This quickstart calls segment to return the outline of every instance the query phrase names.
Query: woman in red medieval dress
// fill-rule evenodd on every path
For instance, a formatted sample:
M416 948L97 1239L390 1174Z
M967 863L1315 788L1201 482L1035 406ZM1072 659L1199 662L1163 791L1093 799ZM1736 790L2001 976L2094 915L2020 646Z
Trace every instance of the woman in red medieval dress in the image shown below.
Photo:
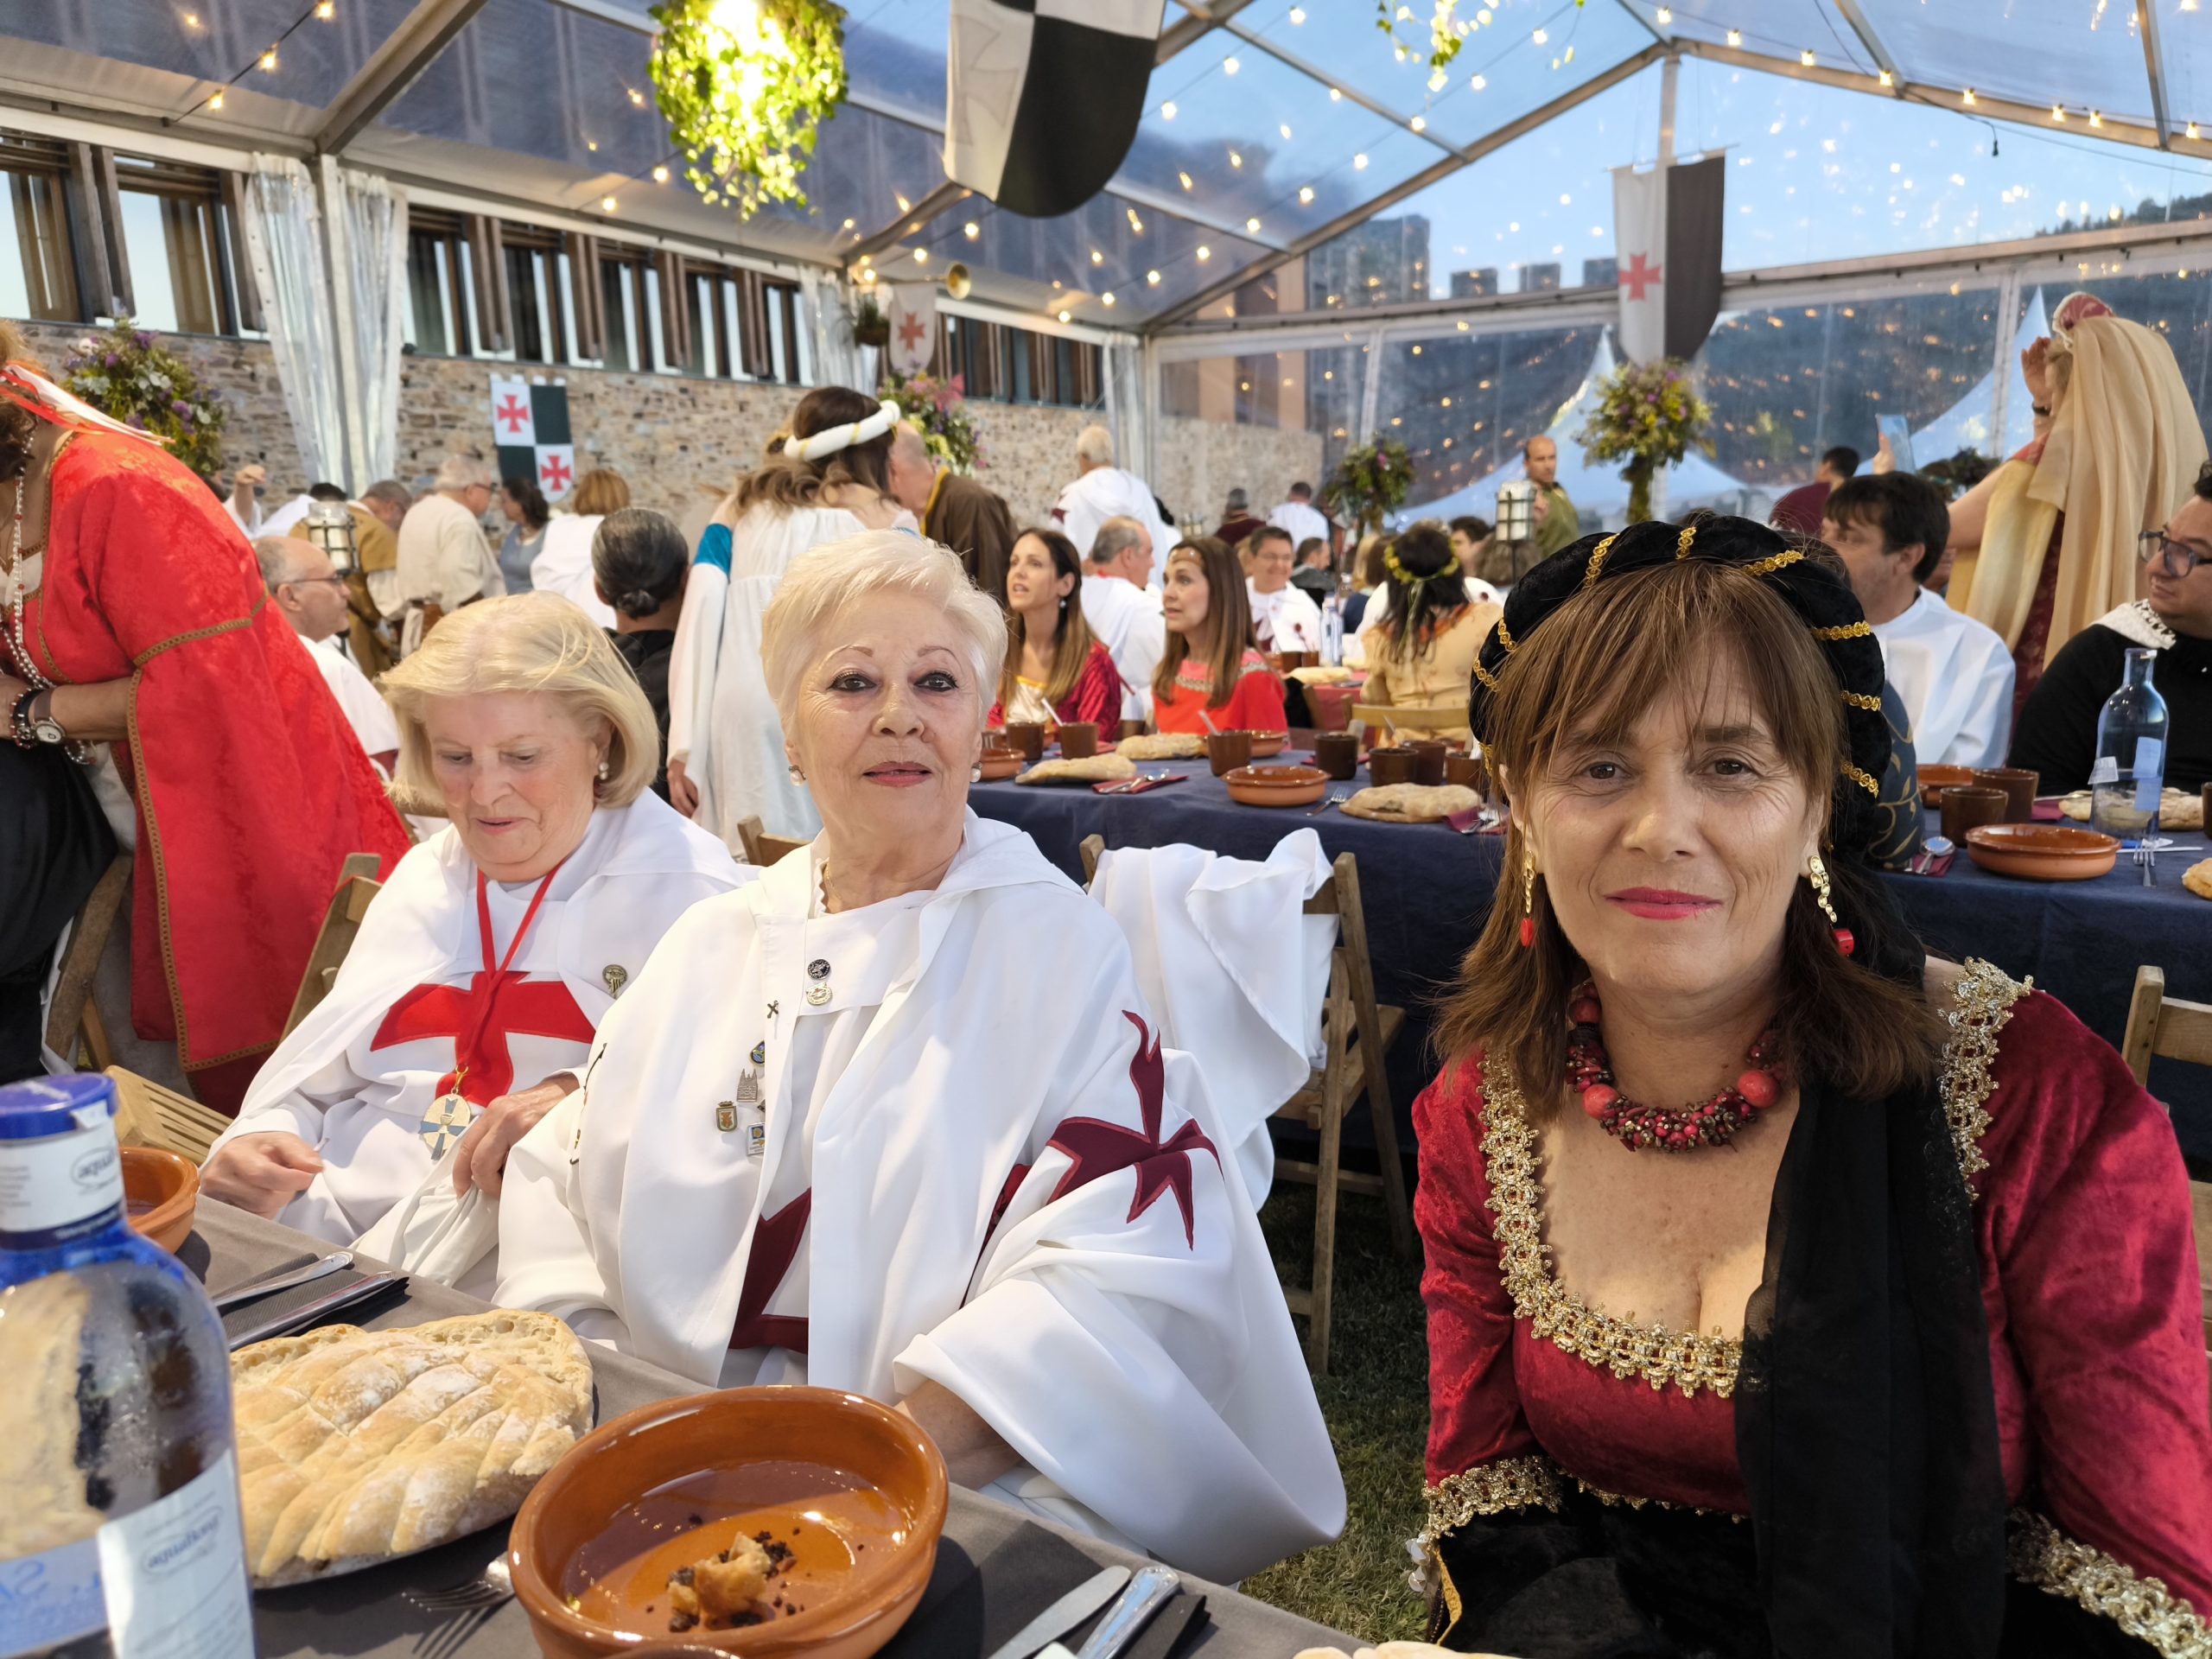
M113 766L134 803L137 836L132 922L132 1024L142 1038L175 1042L183 1070L203 1100L230 1111L283 1025L346 856L370 851L389 866L407 849L407 834L302 644L267 598L249 546L203 484L154 442L101 416L46 381L28 360L20 336L0 321L0 708L17 743L62 745L90 766Z

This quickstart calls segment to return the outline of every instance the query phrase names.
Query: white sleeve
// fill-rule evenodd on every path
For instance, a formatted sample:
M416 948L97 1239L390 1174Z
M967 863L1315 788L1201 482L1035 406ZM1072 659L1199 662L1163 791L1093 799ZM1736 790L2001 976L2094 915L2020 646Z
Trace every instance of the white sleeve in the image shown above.
M510 1152L499 1204L499 1275L494 1302L499 1306L552 1313L567 1322L582 1338L625 1349L628 1331L613 1305L592 1248L572 1155L578 1139L587 1090L578 1089L545 1116Z
M727 611L728 576L722 569L715 563L694 563L688 581L671 657L668 699L671 719L668 759L689 763L696 734L709 730L715 674Z
M1977 682L1971 690L1968 709L1951 747L1962 764L1982 767L2002 767L2005 763L2012 728L2016 671L2013 658L1998 638L1989 639L1987 654L1978 666Z
M371 598L381 615L387 620L396 620L404 612L406 597L397 566L390 569L366 572L365 578Z

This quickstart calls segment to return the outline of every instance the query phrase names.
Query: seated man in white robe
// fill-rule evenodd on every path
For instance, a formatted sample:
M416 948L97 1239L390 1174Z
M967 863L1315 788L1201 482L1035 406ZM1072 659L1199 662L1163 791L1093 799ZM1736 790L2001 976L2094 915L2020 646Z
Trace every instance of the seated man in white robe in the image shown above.
M449 825L408 853L372 903L327 995L269 1057L202 1171L211 1196L340 1243L351 1243L433 1179L497 1196L509 1147L575 1085L598 1023L676 919L692 905L746 880L722 845L649 792L658 762L658 730L641 690L605 634L558 595L534 594L486 601L450 616L385 681L399 727L397 794L404 810L447 817Z
M1262 652L1318 652L1323 647L1321 613L1313 599L1290 581L1295 559L1289 532L1270 524L1253 532L1237 550L1247 580L1248 597L1252 609L1254 640Z
M703 903L676 925L594 1044L584 1084L515 1148L501 1210L499 1302L564 1317L581 1333L710 1386L809 1382L895 1402L931 1433L959 1483L1225 1580L1335 1535L1344 1521L1344 1490L1253 1208L1186 1057L1160 1051L1120 930L1014 829L976 818L965 804L1007 636L999 607L969 585L957 556L918 537L874 531L799 556L766 613L762 654L791 758L820 808L823 833L745 889Z
M398 747L397 729L388 708L369 679L346 654L338 637L350 616L345 578L337 575L325 550L313 543L287 535L257 537L253 543L258 566L270 600L300 637L366 753L383 775L389 779Z

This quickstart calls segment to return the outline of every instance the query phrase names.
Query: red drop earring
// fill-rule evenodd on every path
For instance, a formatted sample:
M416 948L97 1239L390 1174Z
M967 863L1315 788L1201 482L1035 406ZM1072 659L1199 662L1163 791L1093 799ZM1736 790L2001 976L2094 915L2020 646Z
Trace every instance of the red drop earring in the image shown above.
M1829 877L1821 856L1816 853L1810 857L1808 875L1815 892L1816 904L1831 925L1832 937L1840 955L1848 957L1854 954L1855 940L1851 931L1838 925L1838 917L1832 902Z
M1519 923L1519 945L1524 949L1532 948L1535 939L1535 925L1533 915L1533 892L1536 872L1536 867L1533 851L1524 852L1523 915Z

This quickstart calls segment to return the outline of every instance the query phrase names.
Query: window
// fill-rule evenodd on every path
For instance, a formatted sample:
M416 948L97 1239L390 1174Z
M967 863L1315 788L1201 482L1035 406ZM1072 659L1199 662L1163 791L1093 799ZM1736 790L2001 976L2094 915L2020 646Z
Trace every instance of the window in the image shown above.
M80 317L79 290L68 225L67 148L61 143L0 133L0 315L44 321L75 321Z
M929 368L931 373L961 377L968 397L1079 408L1097 408L1103 400L1101 348L1078 340L943 313L938 346Z
M652 334L646 321L646 297L653 289L653 274L649 263L640 255L628 251L619 254L602 254L599 265L605 319L604 365L611 369L645 372L652 367Z
M573 360L573 333L558 233L528 226L504 223L500 226L500 242L507 275L511 344L517 360L550 364Z
M460 215L415 206L410 212L408 263L411 302L408 314L407 341L419 352L433 355L466 356L472 354L471 265Z
M121 238L136 321L156 332L235 334L240 332L237 252L218 175L207 169L118 154L113 160Z

